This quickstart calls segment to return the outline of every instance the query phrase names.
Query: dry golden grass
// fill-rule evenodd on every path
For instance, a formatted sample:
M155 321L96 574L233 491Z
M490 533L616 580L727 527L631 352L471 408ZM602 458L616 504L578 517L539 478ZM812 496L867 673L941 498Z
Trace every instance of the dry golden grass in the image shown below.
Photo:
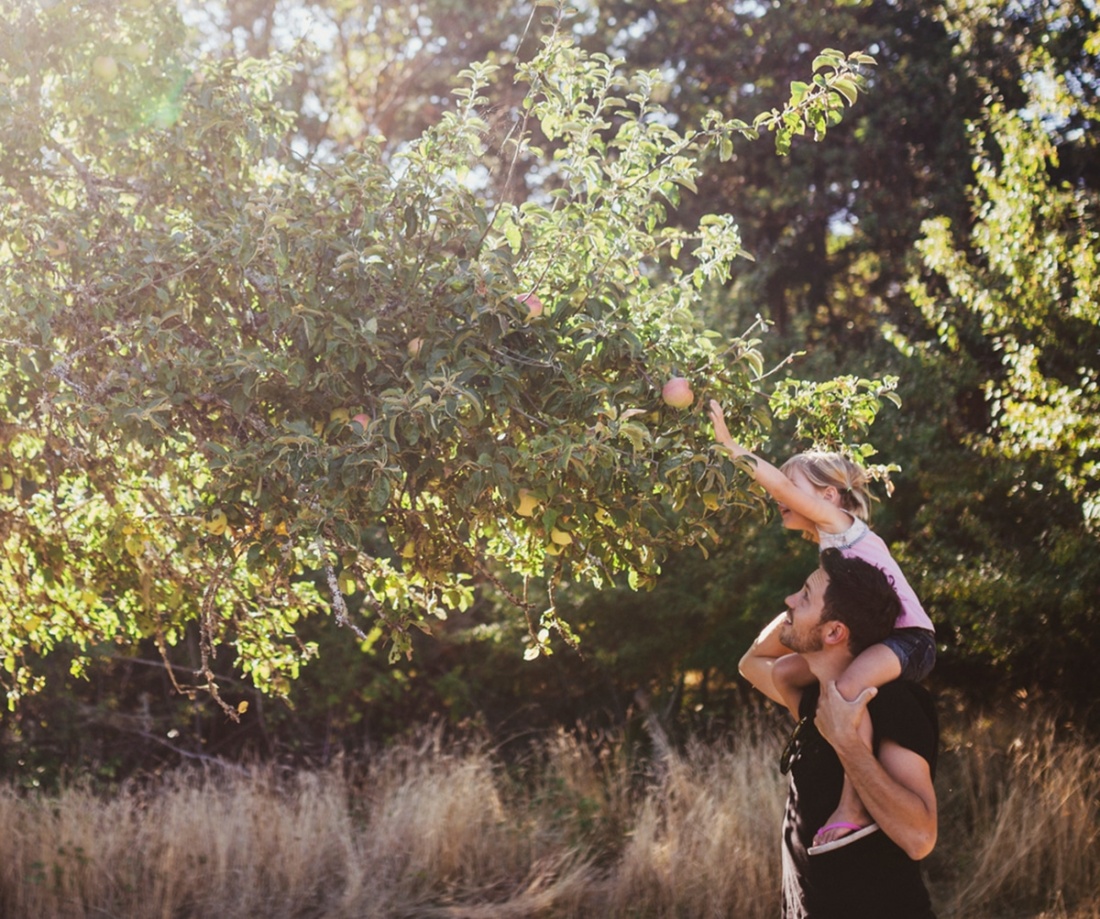
M1066 731L1060 737L1053 717L1026 718L1019 715L994 722L973 719L957 737L948 736L949 745L938 784L942 815L940 845L933 864L955 863L943 913L954 918L1028 916L1096 919L1100 912L1100 748Z
M132 787L109 798L77 785L47 797L0 788L0 915L14 919L237 919L390 919L517 919L521 917L671 919L675 917L775 917L779 880L778 831L784 788L775 766L784 726L773 716L754 713L721 744L692 744L678 754L656 737L659 756L642 762L618 745L592 746L563 734L548 741L525 763L505 765L486 748L445 748L436 734L365 758L363 765L281 777L272 769L177 774L152 787ZM1100 750L1075 737L1059 737L1048 718L1017 722L970 720L965 734L949 731L938 784L941 801L941 843L926 865L942 919L1100 919Z
M612 916L681 917L751 917L776 915L780 877L778 832L786 786L776 767L780 734L762 734L747 722L743 731L722 745L691 745L683 756L667 756L662 774L638 803L631 833L624 846L609 887L607 913Z

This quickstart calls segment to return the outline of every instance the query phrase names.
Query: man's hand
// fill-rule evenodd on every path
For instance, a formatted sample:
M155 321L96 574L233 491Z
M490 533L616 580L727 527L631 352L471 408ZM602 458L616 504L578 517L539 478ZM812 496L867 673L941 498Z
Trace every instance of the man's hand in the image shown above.
M850 702L844 698L837 687L836 681L830 681L822 686L814 724L821 735L839 754L855 745L865 746L859 736L859 727L864 718L867 718L867 705L877 693L877 688L870 687L862 691L856 699Z

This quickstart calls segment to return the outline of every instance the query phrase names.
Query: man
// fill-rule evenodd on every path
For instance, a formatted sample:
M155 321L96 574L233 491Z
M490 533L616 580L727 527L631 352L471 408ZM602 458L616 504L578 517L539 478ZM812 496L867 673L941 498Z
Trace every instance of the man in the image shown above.
M865 691L851 703L836 690L836 680L861 650L888 635L898 614L898 600L884 572L859 558L845 558L837 549L821 552L821 565L786 602L787 611L766 627L741 661L741 672L760 692L789 708L798 723L779 764L791 777L783 831L783 918L797 919L935 919L918 864L933 849L938 831L933 779L938 740L936 716L928 694L915 683L896 682ZM832 813L839 798L845 772L876 823L870 829L846 836L814 855L809 852L814 835ZM773 678L774 661L791 650L802 654L819 683L808 688L779 685ZM874 737L873 750L859 739L858 728L864 717L871 717Z

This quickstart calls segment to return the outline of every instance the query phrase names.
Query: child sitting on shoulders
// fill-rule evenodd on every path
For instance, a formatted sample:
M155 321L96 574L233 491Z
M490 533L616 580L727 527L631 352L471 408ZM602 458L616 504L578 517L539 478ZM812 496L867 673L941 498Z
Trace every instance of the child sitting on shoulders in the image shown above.
M839 692L851 702L868 687L878 687L897 679L919 681L929 674L935 663L935 633L930 619L882 539L869 528L870 495L867 490L868 476L863 468L840 453L812 451L794 455L779 469L732 440L720 405L712 399L708 408L718 444L734 457L747 457L754 477L777 503L784 527L799 530L822 549L837 548L845 555L862 558L884 571L891 580L903 610L890 637L860 653L837 682ZM846 777L841 799L835 812L814 837L815 848L859 832L862 837L873 821ZM772 676L777 683L801 687L814 680L801 655L792 653L777 660ZM869 747L871 743L869 719L863 718L861 735Z

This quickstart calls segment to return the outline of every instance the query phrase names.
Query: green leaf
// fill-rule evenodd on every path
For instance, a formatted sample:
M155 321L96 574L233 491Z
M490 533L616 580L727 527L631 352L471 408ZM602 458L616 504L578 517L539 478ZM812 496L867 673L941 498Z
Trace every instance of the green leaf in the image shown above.
M833 81L830 87L840 93L847 101L850 105L855 104L858 94L858 89L854 81L842 78Z

